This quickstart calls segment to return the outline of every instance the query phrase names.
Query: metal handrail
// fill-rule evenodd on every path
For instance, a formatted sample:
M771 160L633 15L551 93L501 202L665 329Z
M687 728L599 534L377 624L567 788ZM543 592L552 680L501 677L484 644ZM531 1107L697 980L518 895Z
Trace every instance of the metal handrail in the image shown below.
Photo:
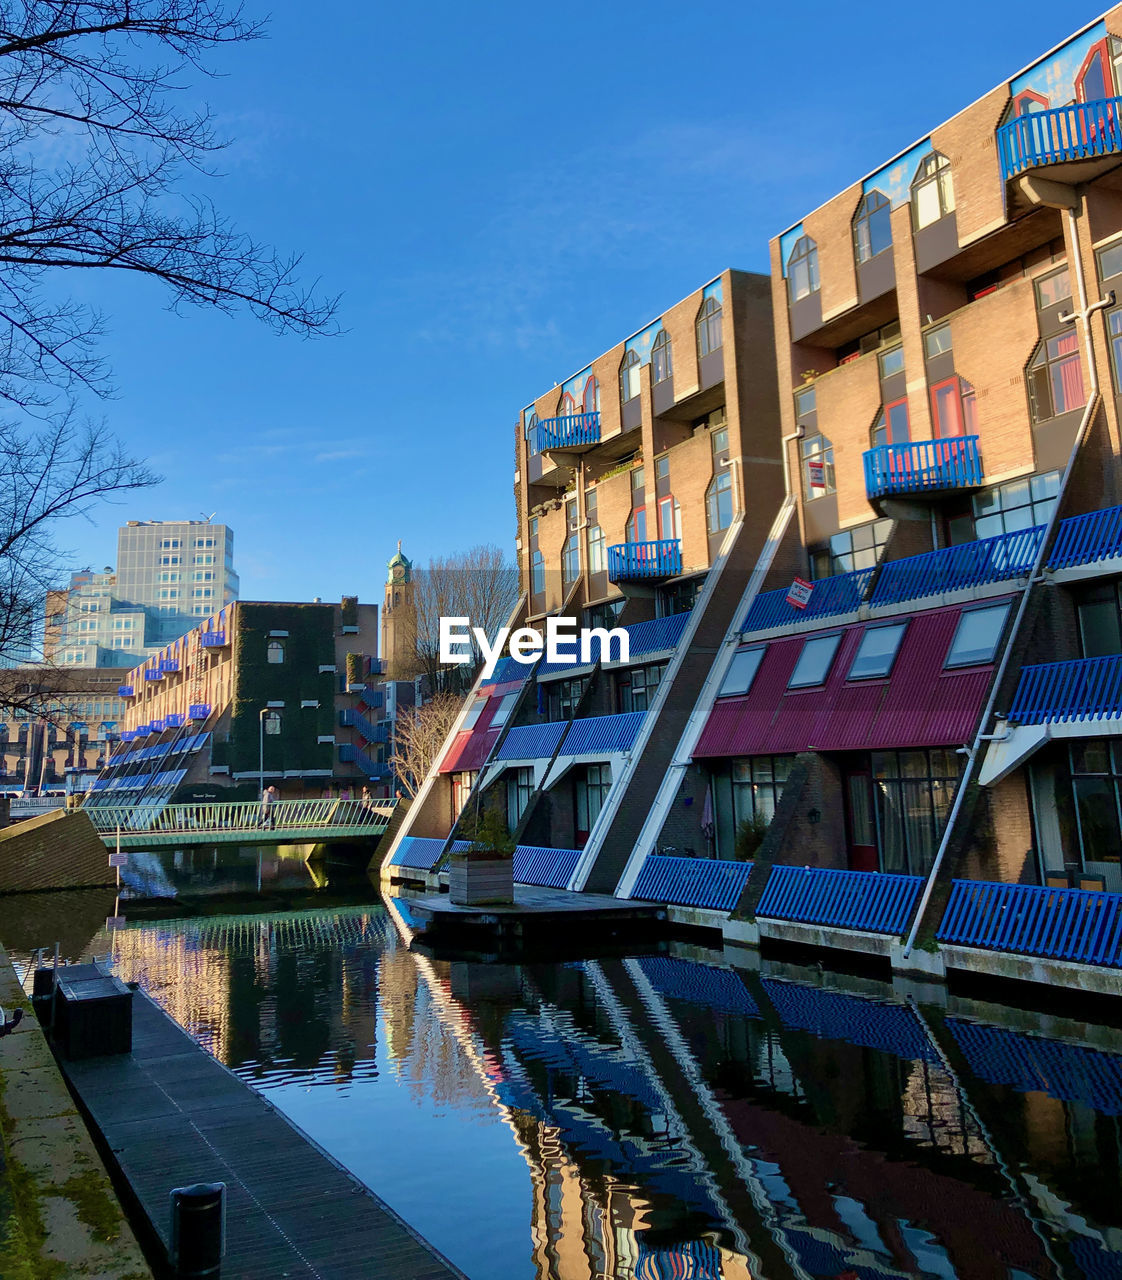
M873 498L889 494L907 494L931 490L949 490L980 485L984 481L978 435L970 435L912 442L881 445L865 452L863 458L867 496Z
M1122 98L1113 97L1022 114L996 131L1003 177L1006 181L1031 168L1112 154L1122 150Z
M1024 667L1007 716L1008 721L1021 725L1066 722L1098 718L1112 718L1122 715L1122 654L1102 657L1070 660Z
M629 542L608 547L608 579L612 582L635 579L676 576L682 572L681 539L663 539L639 542Z
M154 833L190 833L207 830L255 829L261 827L266 815L263 805L257 801L243 802L211 802L165 806L157 813L146 812L139 806L100 806L88 809L87 813L100 835L111 834L119 827L123 830L142 830ZM270 830L313 830L384 825L389 819L397 802L393 799L382 801L343 800L331 798L318 800L278 801L269 806L267 817Z

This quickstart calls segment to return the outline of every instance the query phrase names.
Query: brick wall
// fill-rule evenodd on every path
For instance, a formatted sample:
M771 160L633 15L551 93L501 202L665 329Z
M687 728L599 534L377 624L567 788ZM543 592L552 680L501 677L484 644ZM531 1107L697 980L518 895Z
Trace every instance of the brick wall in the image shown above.
M60 810L16 823L0 831L0 893L15 893L49 889L72 889L115 884L116 872L108 867L108 850L85 813Z

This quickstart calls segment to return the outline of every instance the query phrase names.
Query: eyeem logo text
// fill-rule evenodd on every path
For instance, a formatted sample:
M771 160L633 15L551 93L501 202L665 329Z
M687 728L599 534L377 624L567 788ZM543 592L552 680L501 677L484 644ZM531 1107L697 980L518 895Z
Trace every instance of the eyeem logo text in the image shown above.
M590 664L596 660L629 662L629 633L623 628L578 628L576 619L571 617L552 617L545 619L545 633L529 626L513 630L502 627L492 643L483 628L471 626L469 617L441 617L439 625L439 659L442 664L459 665L472 662L481 654L484 660L483 677L489 679L508 646L510 656L520 663L530 665L543 656L548 663Z

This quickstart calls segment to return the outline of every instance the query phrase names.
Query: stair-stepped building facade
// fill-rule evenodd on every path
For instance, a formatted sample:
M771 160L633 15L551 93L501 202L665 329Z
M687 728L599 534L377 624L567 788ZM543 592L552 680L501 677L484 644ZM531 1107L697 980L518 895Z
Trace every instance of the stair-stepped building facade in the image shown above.
M719 919L731 939L807 943L880 954L897 966L939 973L947 967L1114 990L1122 953L1122 7L1112 10L774 238L769 247L779 419L768 435L783 452L772 487L752 490L762 447L746 443L744 397L729 438L741 452L752 526L731 574L704 522L714 491L678 478L660 491L660 457L701 447L695 419L687 437L661 407L654 367L639 362L638 407L630 410L628 343L522 413L518 498L527 616L619 606L617 622L660 625L676 641L652 701L638 720L619 690L649 663L536 673L482 689L442 765L447 821L460 800L500 788L528 843L571 848L567 887L677 902L683 920ZM587 535L628 513L624 541L596 559ZM704 584L681 631L677 622L693 569ZM617 474L597 469L606 445L620 462ZM625 473L628 422L641 444ZM581 827L595 789L598 818ZM722 276L726 309L736 272Z

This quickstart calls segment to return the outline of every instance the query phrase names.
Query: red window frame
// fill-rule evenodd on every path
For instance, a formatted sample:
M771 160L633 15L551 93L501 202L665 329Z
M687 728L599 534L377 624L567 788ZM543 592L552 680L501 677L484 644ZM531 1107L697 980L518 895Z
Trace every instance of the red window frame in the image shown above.
M908 401L906 396L884 406L886 443L891 444L901 444L910 442L910 415L908 411ZM893 411L901 408L903 406L905 427L903 439L894 438L893 423Z
M643 505L632 509L626 528L626 541L630 543L638 543L647 541L646 534L646 507ZM639 531L637 522L641 517L643 525L641 538L637 536Z
M1089 99L1085 96L1085 78L1095 58L1099 58L1105 97L1113 96L1111 92L1113 86L1108 41L1105 37L1090 48L1075 78L1076 99L1082 103L1099 100L1097 98Z
M675 518L675 499L671 493L658 499L657 506L657 518L659 539L664 540L680 537L680 531L677 527L678 522ZM671 529L667 531L668 521ZM664 512L669 512L668 518Z
M584 413L598 412L599 386L598 380L595 375L590 375L585 383L582 398L582 409Z
M960 437L966 434L962 401L961 380L955 375L931 386L930 395L934 438L941 439ZM939 409L939 394L949 389L953 390L953 397L945 403L951 407L955 420L952 425L955 429L948 430L942 421Z
M1025 90L1014 96L1012 104L1014 118L1028 113L1025 108L1032 103L1049 110L1051 103L1047 97L1033 90Z

